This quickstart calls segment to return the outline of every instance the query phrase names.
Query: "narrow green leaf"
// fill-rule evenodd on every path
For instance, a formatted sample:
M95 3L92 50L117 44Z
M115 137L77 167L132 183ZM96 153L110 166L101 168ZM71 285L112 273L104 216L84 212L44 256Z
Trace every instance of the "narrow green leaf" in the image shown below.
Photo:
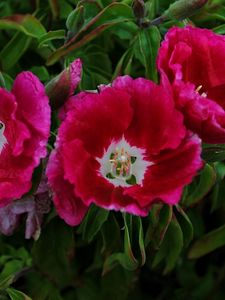
M180 254L183 247L183 236L181 228L179 224L175 218L173 218L169 225L168 230L167 230L163 241L160 248L156 254L152 264L153 267L155 267L163 260L165 261L166 265L164 270L164 274L165 274L171 271L174 267Z
M78 6L77 5L76 9L71 12L68 17L66 21L66 26L69 32L73 33L74 34L80 29L84 22L84 6L82 5Z
M120 75L127 74L131 73L130 72L130 66L132 62L134 53L133 52L133 47L130 47L122 56L117 64L113 75L113 79Z
M216 162L218 163L214 163L214 165L216 172L216 176L217 178L215 186L213 188L211 195L212 204L211 211L212 212L218 209L224 205L225 186L225 166L224 162Z
M32 15L28 14L24 15L16 14L17 15L12 15L7 17L1 18L0 19L0 29L6 29L4 30L11 29L18 30L31 37L39 38L46 33L44 26L40 23L41 22Z
M206 164L204 168L201 172L199 176L199 180L197 184L195 182L188 187L187 195L182 201L185 206L191 206L197 204L200 200L204 198L204 197L212 188L215 183L216 179L216 173L214 168L208 164Z
M149 225L145 238L145 246L146 246L150 243L153 245L154 249L159 249L160 246L163 240L167 230L172 218L172 206L166 205L160 206L156 205L152 207L149 217Z
M176 214L177 219L181 227L183 234L184 247L187 247L192 240L193 238L193 226L189 218L182 208L179 206L176 207L178 214Z
M130 7L126 5L121 3L116 2L109 5L100 12L86 24L85 24L77 34L61 47L56 50L47 60L47 65L51 65L55 63L60 57L64 56L70 52L84 45L98 36L104 31L109 28L113 26L127 21L133 18L132 11Z
M31 41L31 38L20 32L17 32L13 37L5 46L0 53L0 60L2 67L3 70L7 70L14 66L27 49Z
M225 245L225 225L222 226L208 233L195 242L192 246L189 252L188 257L191 259L195 259L203 256Z
M78 230L78 233L82 233L82 235L83 239L89 243L93 240L96 235L100 230L102 226L106 221L108 217L109 213L109 211L101 208L94 205L92 205L89 209L87 214L84 219Z
M2 74L2 72L0 72L0 87L5 88L6 88L6 84L4 78Z
M62 30L49 31L49 32L41 36L38 41L38 47L40 47L44 44L45 44L50 41L52 40L65 39L65 30L62 29Z
M33 262L36 268L42 273L46 274L47 277L51 278L59 287L63 287L69 283L73 277L73 270L69 267L71 267L71 260L74 250L74 233L73 228L67 225L61 220L58 218L54 218L46 225L40 237L34 244L32 250L32 254Z
M6 277L1 278L0 281L0 290L4 290L13 283L15 277L14 273L13 275L10 275Z
M141 260L140 265L143 266L145 264L146 260L145 246L144 241L144 236L142 223L142 219L139 217L134 218L137 219L137 224L138 222L137 226L138 226L137 230L138 234L138 239L139 247L141 255Z
M1 76L3 77L4 83L5 86L2 85L2 87L6 88L7 90L11 90L13 84L13 80L7 73L1 72Z
M49 2L53 17L56 19L59 18L60 12L60 8L58 0L48 0L48 2Z
M217 144L211 145L205 144L203 145L202 158L208 162L212 162L221 161L225 160L225 145L221 144Z
M132 271L138 268L139 264L138 260L135 257L132 248L132 218L133 216L128 214L124 214L123 216L124 222L124 252L115 253L109 256L105 261L103 267L103 275L104 275L112 269L119 263L120 264L126 269L130 271Z
M156 68L156 58L160 44L161 38L161 36L157 27L153 26L147 29L144 29L139 32L137 41L135 44L134 49L136 57L137 57L145 68L145 76L149 79L151 79L156 82L158 81L158 76Z
M225 24L223 24L218 26L214 28L213 27L213 31L218 34L224 35L225 33Z
M32 300L32 299L23 293L13 288L9 288L6 290L11 300Z

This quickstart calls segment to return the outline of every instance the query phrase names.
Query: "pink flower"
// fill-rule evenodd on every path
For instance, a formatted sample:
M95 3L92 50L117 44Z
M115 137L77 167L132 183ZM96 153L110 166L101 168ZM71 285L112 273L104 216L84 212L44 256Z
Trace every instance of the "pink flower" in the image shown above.
M46 96L44 87L35 75L30 72L23 72L16 77L11 93L1 88L0 91L0 120L1 124L0 135L0 207L7 205L13 200L18 199L30 190L32 183L31 181L34 168L39 165L40 159L46 156L46 146L49 134L50 126L50 108L48 104L48 97Z
M114 81L112 87L102 88L99 94L89 93L81 93L70 99L71 109L68 108L66 116L59 129L56 148L51 155L47 171L47 176L54 193L54 201L59 214L69 225L76 225L81 221L89 205L94 203L104 208L124 211L134 214L144 216L148 213L150 206L157 201L162 201L169 204L174 204L179 201L184 185L189 184L202 164L200 156L200 139L186 131L181 113L174 108L174 101L166 91L152 82L141 78L134 80L127 76L123 76Z
M166 88L168 81L173 84L173 90L175 94L177 107L184 114L186 126L199 135L205 143L225 143L225 71L225 37L214 34L211 30L201 29L188 26L184 28L173 28L168 31L159 51L158 60L158 68L161 74L162 83Z

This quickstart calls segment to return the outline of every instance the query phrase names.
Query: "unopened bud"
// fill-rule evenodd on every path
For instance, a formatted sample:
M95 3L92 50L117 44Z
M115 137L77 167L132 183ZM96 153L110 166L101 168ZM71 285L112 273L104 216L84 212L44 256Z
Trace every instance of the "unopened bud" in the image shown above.
M209 0L179 0L172 4L171 4L164 14L164 16L175 19L181 20L191 16L199 9L203 7L208 1Z
M132 4L132 7L135 17L139 20L145 17L145 4L143 0L134 0Z
M77 59L67 68L49 82L46 86L46 92L49 97L50 101L50 104L53 110L56 109L60 108L73 93L75 89L81 80L82 64L80 59Z

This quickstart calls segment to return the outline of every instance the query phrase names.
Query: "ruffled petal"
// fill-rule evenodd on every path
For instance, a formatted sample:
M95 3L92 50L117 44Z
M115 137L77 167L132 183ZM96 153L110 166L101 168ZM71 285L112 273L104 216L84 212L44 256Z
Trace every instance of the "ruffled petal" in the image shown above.
M79 224L82 220L88 208L81 200L80 198L75 195L73 185L71 185L69 181L64 178L64 174L63 167L61 163L62 159L59 156L55 150L51 154L48 164L46 172L48 179L50 185L54 192L53 197L53 201L55 205L57 211L60 217L65 220L66 223L72 226Z

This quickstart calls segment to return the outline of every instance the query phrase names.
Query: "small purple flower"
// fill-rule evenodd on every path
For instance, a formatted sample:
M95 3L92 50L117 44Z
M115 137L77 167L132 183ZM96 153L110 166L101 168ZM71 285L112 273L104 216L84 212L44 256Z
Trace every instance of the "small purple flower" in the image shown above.
M23 197L22 199L15 201L8 205L0 209L0 232L6 235L12 235L14 231L18 226L22 216L26 214L26 221L25 238L29 240L32 236L36 240L38 239L41 231L41 226L43 219L43 215L49 212L51 204L51 196L45 179L43 179L34 195Z

